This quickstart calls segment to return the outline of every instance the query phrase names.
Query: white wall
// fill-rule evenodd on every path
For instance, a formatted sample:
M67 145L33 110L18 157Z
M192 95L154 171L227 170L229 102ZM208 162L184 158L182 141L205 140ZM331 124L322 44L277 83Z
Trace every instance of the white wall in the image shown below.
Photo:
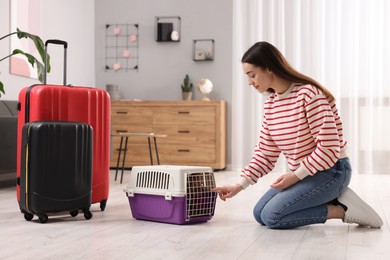
M81 1L77 0L43 0L42 20L43 24L43 35L40 36L44 41L48 39L57 38L68 42L68 83L76 85L95 86L95 69L94 65L95 61L95 34L94 30L95 8L95 0L85 0ZM5 87L6 94L1 96L1 99L17 100L20 89L26 86L39 83L39 81L27 78L9 74L9 62L6 60L0 63L0 77ZM48 83L62 84L63 57L62 48L55 46L51 46L48 50L52 57L52 71L48 76ZM10 11L9 0L0 0L0 37L16 29L10 27ZM10 51L9 39L0 41L0 58L8 55Z

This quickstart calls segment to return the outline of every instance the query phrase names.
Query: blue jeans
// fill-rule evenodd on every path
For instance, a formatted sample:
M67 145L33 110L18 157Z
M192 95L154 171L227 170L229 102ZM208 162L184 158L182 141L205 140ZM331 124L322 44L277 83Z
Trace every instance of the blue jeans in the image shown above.
M351 177L351 166L348 158L338 159L335 165L331 168L317 173L312 176L308 176L294 185L284 190L280 190L271 188L263 195L255 206L253 211L255 219L261 224L274 229L288 229L311 224L324 223L327 219L328 210L327 209L327 204L339 196L349 184Z

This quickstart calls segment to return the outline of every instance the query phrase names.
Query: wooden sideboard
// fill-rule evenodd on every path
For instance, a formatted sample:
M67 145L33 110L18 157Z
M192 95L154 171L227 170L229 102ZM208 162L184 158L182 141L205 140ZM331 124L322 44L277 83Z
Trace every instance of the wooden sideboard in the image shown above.
M115 134L122 132L136 133L141 132L161 134L166 134L167 137L157 139L157 145L161 164L174 165L180 165L209 166L215 169L224 169L226 166L226 102L217 100L213 101L133 101L121 100L111 102L111 111L112 133ZM141 137L130 137L128 143L128 150L126 156L125 167L131 167L135 165L150 165L149 152L147 138ZM113 155L111 161L111 167L116 167L119 149L120 138L113 137Z

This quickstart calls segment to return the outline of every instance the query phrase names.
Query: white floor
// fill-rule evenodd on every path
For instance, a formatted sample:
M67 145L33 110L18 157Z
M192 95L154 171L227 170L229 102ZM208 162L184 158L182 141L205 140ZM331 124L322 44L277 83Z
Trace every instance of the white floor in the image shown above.
M266 190L277 175L267 175L258 184L247 189L226 203L218 199L215 216L209 222L193 225L176 225L136 220L132 218L127 198L123 190L126 186L128 174L127 172L122 185L112 179L106 211L101 212L97 203L92 206L93 218L86 221L81 213L75 219L68 215L49 218L48 224L40 224L35 216L32 222L27 222L19 211L14 188L0 189L0 259L156 259L270 259L274 260L281 259L389 259L390 245L390 236L388 218L390 218L390 175L371 175L355 174L350 185L357 193L374 207L382 217L385 224L381 229L369 229L350 224L345 224L338 220L329 221L325 224L314 225L290 230L271 230L257 224L252 216L252 208L258 199ZM235 183L237 172L215 172L217 185Z

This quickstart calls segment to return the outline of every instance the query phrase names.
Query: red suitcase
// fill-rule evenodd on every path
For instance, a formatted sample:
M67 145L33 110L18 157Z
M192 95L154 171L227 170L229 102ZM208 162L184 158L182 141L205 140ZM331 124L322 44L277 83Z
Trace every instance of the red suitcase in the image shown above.
M56 40L48 40L45 44L45 54L47 51L47 45L50 43L64 45L64 85L46 85L46 74L44 84L38 84L22 89L19 95L18 128L17 147L17 179L20 180L20 173L22 128L25 123L42 120L69 121L82 122L91 125L94 133L93 142L93 165L92 188L92 203L100 203L100 207L102 211L105 209L109 192L109 171L110 149L110 98L108 94L105 90L101 89L66 85L66 58L67 42ZM17 198L20 202L20 186L17 184Z

